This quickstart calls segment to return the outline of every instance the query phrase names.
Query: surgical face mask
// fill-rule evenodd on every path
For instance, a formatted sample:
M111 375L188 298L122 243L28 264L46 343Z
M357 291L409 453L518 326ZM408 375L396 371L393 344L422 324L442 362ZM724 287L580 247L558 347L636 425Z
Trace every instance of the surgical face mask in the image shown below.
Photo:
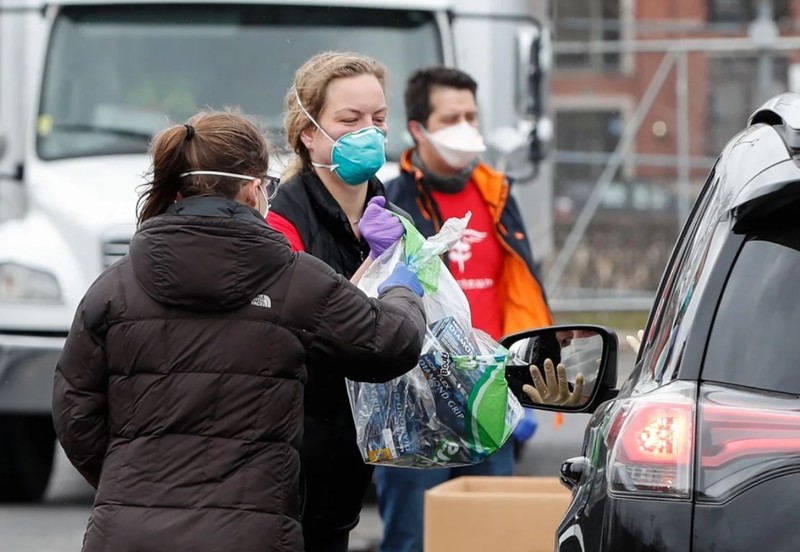
M346 184L355 186L363 183L373 177L386 162L385 148L386 140L386 134L375 125L342 135L338 140L334 140L317 122L306 110L295 90L298 105L306 116L332 144L331 157L331 164L311 163L315 167L328 169L338 176Z
M266 184L263 182L259 184L258 188L262 197L263 204L259 206L258 210L261 215L265 220L269 212L270 203L267 190L266 189Z
M269 211L270 201L277 193L280 179L267 175L265 175L260 178L261 181L258 188L263 200L258 202L260 205L256 208L265 219ZM197 170L183 173L178 176L182 178L194 175L205 175L241 179L252 181L259 180L259 177L255 177L234 173L206 170Z
M462 170L475 160L480 153L487 150L481 134L478 129L465 121L430 133L423 128L424 133L446 164L456 170Z

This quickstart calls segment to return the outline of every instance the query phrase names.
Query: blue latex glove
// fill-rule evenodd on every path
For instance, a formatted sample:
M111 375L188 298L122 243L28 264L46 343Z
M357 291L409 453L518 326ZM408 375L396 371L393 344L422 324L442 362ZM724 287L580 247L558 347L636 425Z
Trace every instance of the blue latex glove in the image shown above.
M533 437L538 427L538 423L536 419L534 409L524 408L525 416L517 425L513 431L513 436L518 442L523 443Z
M378 293L380 294L389 289L395 287L405 287L422 298L424 291L415 273L408 268L405 263L399 263L388 278L378 286Z
M404 235L405 229L398 218L385 209L386 198L382 196L376 196L370 200L358 224L359 231L370 247L370 257L375 259L388 249Z

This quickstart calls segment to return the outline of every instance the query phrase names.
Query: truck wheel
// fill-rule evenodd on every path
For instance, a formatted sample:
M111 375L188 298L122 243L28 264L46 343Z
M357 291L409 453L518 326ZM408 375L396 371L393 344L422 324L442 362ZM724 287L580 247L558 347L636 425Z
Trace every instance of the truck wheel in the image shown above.
M51 415L0 415L0 502L29 502L40 501L47 490L53 465L55 446L55 435Z

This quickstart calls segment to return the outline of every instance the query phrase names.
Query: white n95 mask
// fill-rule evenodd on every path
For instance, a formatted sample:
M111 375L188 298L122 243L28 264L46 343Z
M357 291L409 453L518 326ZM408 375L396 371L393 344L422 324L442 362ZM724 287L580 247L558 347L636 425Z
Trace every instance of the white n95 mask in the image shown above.
M478 129L465 121L456 124L430 133L425 130L426 135L438 153L447 164L454 169L461 170L470 165L478 155L487 150L482 136Z

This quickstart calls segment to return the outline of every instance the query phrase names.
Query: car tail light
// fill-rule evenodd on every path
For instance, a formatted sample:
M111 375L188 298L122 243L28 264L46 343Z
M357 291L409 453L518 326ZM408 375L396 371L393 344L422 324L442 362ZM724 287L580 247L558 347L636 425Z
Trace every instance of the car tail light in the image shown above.
M736 389L710 384L703 384L698 395L696 383L676 381L646 395L619 401L606 427L605 438L609 453L607 475L611 492L657 497L690 499L694 494L699 501L714 502L723 501L765 476L789 469L800 469L800 402L796 398Z
M676 382L647 395L622 401L618 405L606 435L606 441L610 454L608 469L610 489L617 492L680 498L690 498L692 489L696 384L687 382Z
M698 424L698 456L697 499L703 501L723 501L765 476L789 469L800 470L800 401L795 397L754 392L717 386L703 385L700 395L700 418Z

